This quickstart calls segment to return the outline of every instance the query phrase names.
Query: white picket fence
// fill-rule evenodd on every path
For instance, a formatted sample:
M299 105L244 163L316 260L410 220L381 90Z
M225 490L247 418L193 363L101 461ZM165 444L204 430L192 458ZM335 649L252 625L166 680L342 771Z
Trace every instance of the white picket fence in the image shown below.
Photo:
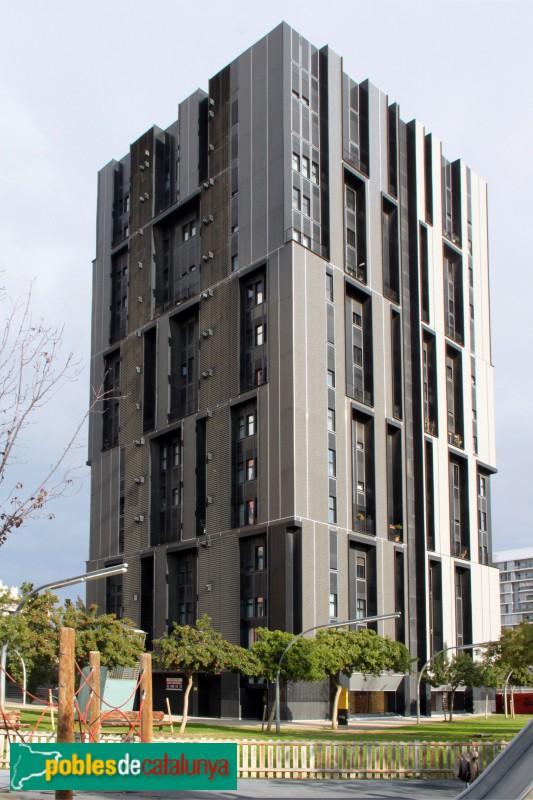
M463 742L338 742L299 742L242 740L238 743L238 778L295 779L369 779L454 778L454 760L459 754L470 751L470 744ZM506 743L502 741L486 742L477 743L480 771L484 770L504 748ZM8 769L10 754L9 740L5 733L0 733L0 769ZM54 734L33 734L31 741L37 743L47 743L55 741ZM154 740L166 744L199 741L190 739L161 738ZM123 738L119 735L105 735L101 741L120 742ZM224 740L201 738L202 742L229 742Z

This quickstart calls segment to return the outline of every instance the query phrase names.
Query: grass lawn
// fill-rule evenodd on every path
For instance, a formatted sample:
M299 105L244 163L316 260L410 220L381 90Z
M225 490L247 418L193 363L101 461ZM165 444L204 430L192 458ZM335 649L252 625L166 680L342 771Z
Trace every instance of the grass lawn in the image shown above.
M481 733L481 738L487 741L500 740L511 740L532 717L528 715L520 715L513 719L493 714L486 720L482 717L458 717L451 723L440 720L430 721L422 721L421 725L390 725L384 728L358 730L342 727L335 733L325 723L323 727L310 730L291 729L282 723L282 732L278 736L274 731L261 733L261 726L246 727L199 724L192 722L188 723L183 739L192 739L200 737L232 740L243 739L254 739L259 740L278 739L290 741L386 741L390 742L425 741L433 742L460 741L469 741L477 738ZM31 708L21 711L21 721L34 726L41 713L36 709ZM38 729L45 731L51 730L49 713L47 711ZM161 730L154 730L154 736L171 736L170 727L166 726ZM124 733L126 728L116 726L105 729L105 732ZM179 724L174 724L174 736L178 734Z

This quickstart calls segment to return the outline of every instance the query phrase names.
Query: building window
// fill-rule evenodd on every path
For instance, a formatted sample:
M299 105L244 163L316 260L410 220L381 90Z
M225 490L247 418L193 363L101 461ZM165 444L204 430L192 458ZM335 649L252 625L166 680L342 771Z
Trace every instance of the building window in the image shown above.
M317 185L319 185L319 168L317 163L312 161L311 178L312 182Z
M151 447L152 475L151 481L152 487L152 509L150 529L150 544L153 546L179 540L181 531L181 484L182 480L181 459L181 434L175 432L171 435L163 438L152 440Z
M255 547L255 571L263 571L265 568L265 549L264 545L259 545Z
M335 387L335 372L332 370L327 370L327 385L331 387Z
M332 449L328 449L328 475L331 477L336 477L336 452Z
M299 210L301 209L301 195L300 190L294 187L293 186L292 195L292 204L294 209Z
M266 600L262 597L256 597L255 600L255 617L261 617L265 616L266 610Z
M311 216L311 202L309 197L305 195L303 195L302 202L302 210L303 214L309 217Z
M303 176L303 177L308 178L310 177L310 162L308 157L304 156L302 156L301 165L301 172Z
M336 619L338 615L338 596L334 593L330 593L329 598L329 615L330 619Z
M357 579L362 580L366 580L366 562L365 557L357 556L356 561L356 575Z
M329 302L333 302L334 297L333 292L333 275L326 273L326 300Z
M252 277L248 276L241 280L240 351L240 387L242 391L264 384L267 379L267 365L268 357L267 348L262 346L267 345L267 308L265 302L265 287L264 276L259 277L257 273Z
M330 408L328 408L327 413L327 430L333 432L335 432L335 410Z
M478 493L480 497L486 497L486 477L479 475L478 478Z
M328 498L328 522L336 525L337 519L337 502L336 497L330 495Z
M254 435L255 431L255 415L252 413L246 415L246 436Z
M359 367L363 367L363 351L361 347L355 345L353 349L353 353L354 365Z
M249 458L246 462L246 481L254 480L256 476L255 473L255 458Z
M345 195L346 193L345 200L346 208L351 211L355 211L355 192L351 189L349 187L345 187Z
M367 606L366 599L361 598L357 598L356 603L356 619L364 619L367 615Z
M231 268L233 272L238 270L239 268L239 259L238 255L233 255L231 258Z
M297 153L293 152L292 155L292 169L296 171L296 172L300 172L300 157Z
M256 503L255 499L251 499L246 501L246 525L254 525L256 521Z

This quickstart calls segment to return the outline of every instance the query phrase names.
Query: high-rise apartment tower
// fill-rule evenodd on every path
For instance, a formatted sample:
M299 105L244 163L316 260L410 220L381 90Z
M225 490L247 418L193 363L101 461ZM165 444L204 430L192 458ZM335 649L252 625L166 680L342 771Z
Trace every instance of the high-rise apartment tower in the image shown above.
M101 415L91 417L89 458L92 468L90 569L127 560L128 574L88 587L89 598L103 609L132 618L153 638L206 612L227 639L249 646L259 626L296 632L321 623L398 610L402 619L380 624L377 632L401 639L421 662L446 644L466 644L496 637L499 630L498 572L490 564L490 480L495 463L485 183L459 160L447 161L439 141L416 121L402 122L398 106L367 81L358 84L343 72L342 59L327 46L319 50L283 23L211 79L207 93L199 90L179 104L178 120L166 130L153 127L132 144L129 154L100 171L92 330L92 384L107 389ZM219 678L200 678L193 709L200 714L254 715L261 706L264 687L228 673ZM369 699L354 679L350 700L354 708L413 710L414 677L382 685ZM285 707L293 716L321 717L327 707L328 687L290 687Z

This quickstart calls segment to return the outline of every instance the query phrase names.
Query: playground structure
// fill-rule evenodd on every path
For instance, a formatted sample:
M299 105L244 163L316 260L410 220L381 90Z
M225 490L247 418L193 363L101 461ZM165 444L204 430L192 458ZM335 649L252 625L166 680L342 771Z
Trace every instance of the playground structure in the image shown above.
M89 743L101 742L102 726L123 726L127 728L123 741L153 742L153 726L162 727L164 720L163 712L154 713L152 702L152 654L141 654L139 676L131 692L120 705L111 705L104 700L100 684L100 654L97 650L90 653L88 670L83 671L75 661L75 630L61 627L60 632L58 693L57 702L54 702L50 691L48 701L43 701L26 691L26 686L22 687L24 706L28 698L42 710L33 726L20 724L20 710L8 710L0 705L0 731L6 732L10 740L30 741L36 734L44 718L49 714L53 732L57 713L57 742L72 743L77 739ZM138 711L131 711L132 700L138 694ZM14 684L13 678L5 672L6 679Z

